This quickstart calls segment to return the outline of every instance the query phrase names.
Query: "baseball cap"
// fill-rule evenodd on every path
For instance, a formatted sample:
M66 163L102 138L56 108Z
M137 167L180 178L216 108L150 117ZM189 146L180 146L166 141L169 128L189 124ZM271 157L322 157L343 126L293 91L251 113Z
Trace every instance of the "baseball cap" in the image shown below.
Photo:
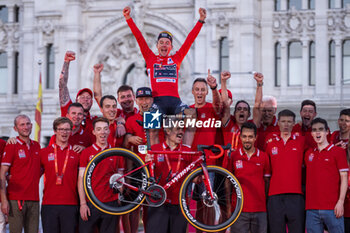
M228 99L229 97L232 101L232 94L230 90L227 90L228 94ZM222 92L221 88L219 91L220 95Z
M93 96L93 91L92 93L91 89L87 88L82 88L84 89L80 89L77 94L76 97L77 100L78 96L85 92L86 92L91 95L92 98Z
M148 87L140 87L142 88L138 88L136 92L136 98L141 97L152 97L152 92L150 88Z
M162 31L162 33L161 31L158 37L158 41L160 38L168 38L172 43L172 34L170 32L166 31Z

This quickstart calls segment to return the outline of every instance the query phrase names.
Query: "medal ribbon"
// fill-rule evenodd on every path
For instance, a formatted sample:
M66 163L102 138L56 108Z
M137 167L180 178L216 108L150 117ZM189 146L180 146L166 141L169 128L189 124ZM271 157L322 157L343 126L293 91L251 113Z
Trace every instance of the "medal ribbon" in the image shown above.
M180 153L178 160L176 172L175 173L175 177L178 172L180 168L181 160L182 155ZM165 158L168 166L169 172L172 171L172 167L171 165L167 154L165 154ZM182 147L181 145L179 151L182 151Z
M54 153L55 167L56 177L59 177L58 169L57 156L57 146L55 143L54 148ZM69 148L68 146L66 153L66 155L62 171L61 178L63 178L64 174L65 173L68 161L69 153Z

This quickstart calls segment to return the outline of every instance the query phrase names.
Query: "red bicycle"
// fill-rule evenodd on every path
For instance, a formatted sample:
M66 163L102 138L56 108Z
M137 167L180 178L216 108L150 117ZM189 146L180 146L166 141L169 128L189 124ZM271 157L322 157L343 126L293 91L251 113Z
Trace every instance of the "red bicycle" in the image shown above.
M203 231L212 232L218 232L226 229L234 223L240 214L243 206L243 195L241 187L237 179L232 173L221 167L217 166L207 166L205 150L210 150L217 154L214 158L218 158L224 154L224 150L230 149L230 145L224 146L217 145L209 146L200 145L197 152L189 151L148 151L147 154L172 154L192 156L195 159L186 168L179 172L173 177L163 186L157 185L158 177L154 177L153 166L154 164L152 160L146 163L136 154L128 150L121 148L113 148L101 152L90 161L85 171L84 178L84 187L86 195L92 204L98 209L103 212L114 215L121 215L126 214L136 209L141 205L156 207L160 206L165 203L167 197L166 190L179 181L182 177L186 176L181 186L179 197L179 203L183 214L190 224ZM196 208L206 208L213 209L214 217L210 222L204 220L197 217L197 212L201 210ZM111 201L111 197L102 197L99 195L95 195L96 191L102 189L106 190L106 195L114 195L112 199L116 202L102 202L107 199ZM202 202L202 205L197 205L196 202ZM101 173L103 173L103 179L101 179Z

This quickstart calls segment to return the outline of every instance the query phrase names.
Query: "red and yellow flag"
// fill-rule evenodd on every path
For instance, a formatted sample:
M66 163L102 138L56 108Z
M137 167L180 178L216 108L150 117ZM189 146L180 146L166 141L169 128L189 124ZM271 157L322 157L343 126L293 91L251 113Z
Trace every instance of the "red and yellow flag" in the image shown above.
M42 103L42 83L41 70L40 72L39 79L38 96L38 100L36 105L35 116L35 131L34 140L40 143L41 129L41 117L43 108Z

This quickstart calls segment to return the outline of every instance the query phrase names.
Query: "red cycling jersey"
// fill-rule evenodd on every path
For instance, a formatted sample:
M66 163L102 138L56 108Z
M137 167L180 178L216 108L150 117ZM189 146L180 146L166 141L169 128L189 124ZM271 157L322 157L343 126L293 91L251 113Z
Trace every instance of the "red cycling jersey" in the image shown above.
M166 96L171 96L179 98L178 87L178 72L181 64L184 58L188 52L195 39L199 33L203 23L198 21L194 28L192 30L187 37L184 43L178 51L173 55L164 57L154 54L147 44L147 43L142 34L132 19L131 17L127 22L139 45L142 54L146 62L147 70L151 85L152 89L153 97Z

